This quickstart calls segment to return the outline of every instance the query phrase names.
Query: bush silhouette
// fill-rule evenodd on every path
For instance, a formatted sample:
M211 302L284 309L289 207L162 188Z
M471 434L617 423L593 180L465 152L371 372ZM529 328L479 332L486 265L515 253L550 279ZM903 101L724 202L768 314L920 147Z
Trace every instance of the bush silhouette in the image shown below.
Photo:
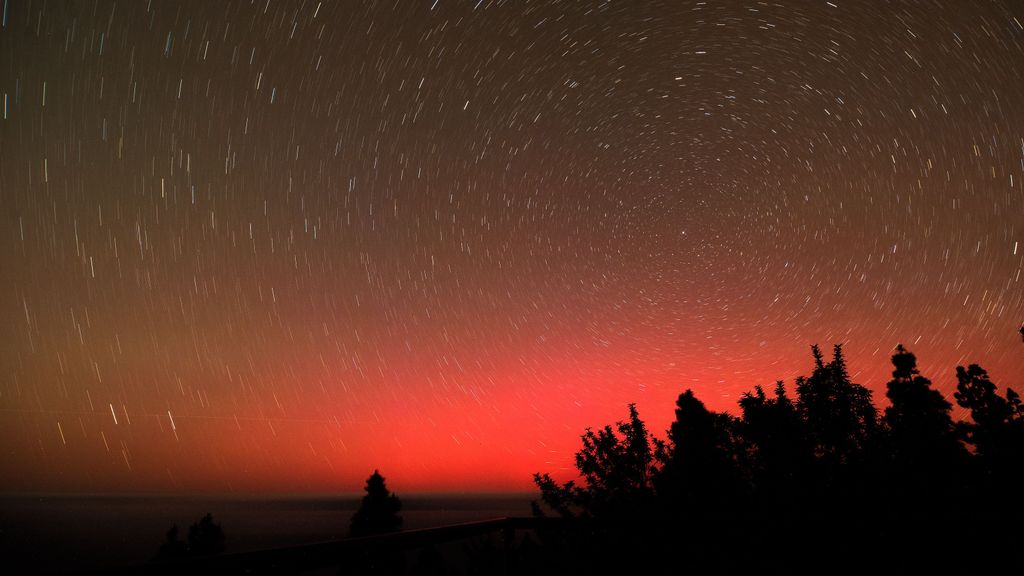
M380 475L379 471L375 470L373 474L367 480L365 488L366 494L363 499L360 507L352 517L350 529L350 535L354 537L386 533L398 531L401 527L402 519L398 513L401 508L401 502L397 496L390 493L386 486L384 477Z

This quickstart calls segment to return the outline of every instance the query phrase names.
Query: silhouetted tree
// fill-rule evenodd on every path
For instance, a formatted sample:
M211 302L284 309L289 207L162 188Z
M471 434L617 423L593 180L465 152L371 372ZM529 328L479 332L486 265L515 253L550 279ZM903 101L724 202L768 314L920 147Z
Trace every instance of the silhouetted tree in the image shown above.
M188 546L189 554L194 555L203 555L220 553L224 551L225 547L225 535L220 525L213 522L211 514L207 513L200 521L191 525L189 529L188 538Z
M566 518L574 516L585 508L583 489L577 486L574 480L567 481L564 485L557 482L547 473L534 473L534 481L540 490L542 502L561 516ZM534 516L542 516L546 515L543 509L533 500L531 506Z
M187 552L187 544L179 537L179 529L176 523L166 532L166 540L160 548L157 556L157 560L168 560L185 556Z
M553 564L553 572L598 573L635 569L655 556L638 552L650 544L644 540L648 533L640 528L650 524L654 494L654 480L659 472L659 464L664 458L665 444L648 432L634 405L629 404L629 419L597 430L587 429L581 438L583 447L576 455L576 467L582 477L579 485L573 480L560 485L547 474L534 474L534 480L540 489L542 501L559 515L578 523L579 530L564 538L542 530L537 534L550 550L558 550L558 557L576 559L571 565ZM539 506L534 506L535 514L544 515Z
M954 396L960 406L970 411L972 422L962 423L960 428L965 440L974 446L986 470L1004 480L1021 480L1024 463L1024 415L1019 394L1011 388L1007 389L1005 398L998 394L986 371L977 365L972 364L965 368L957 366L957 391Z
M674 421L663 444L648 433L631 404L629 421L584 433L576 464L581 479L560 484L546 474L533 476L546 506L561 515L575 519L561 539L542 529L537 532L543 548L571 561L552 564L552 573L645 573L668 562L672 571L700 573L780 572L794 574L887 572L892 573L1011 573L1020 571L1019 556L1011 553L1024 535L1014 502L1024 482L1024 402L1012 388L1002 396L980 366L957 367L956 403L970 412L971 422L953 423L951 403L918 371L916 357L900 344L892 357L893 377L886 388L889 405L880 419L868 389L851 381L840 345L827 364L817 346L812 347L814 366L810 376L797 378L795 402L780 381L771 396L758 386L740 399L741 418L711 411L688 389L677 398ZM738 554L734 542L752 542Z
M720 569L738 556L728 554L736 540L743 540L744 523L739 519L749 497L741 461L740 439L737 435L738 420L728 414L711 411L689 389L677 397L675 417L669 430L666 461L655 485L659 499L658 508L662 513L660 533L676 535L662 545L667 549L675 548L689 559L690 568L699 573ZM732 538L720 537L728 530Z
M957 437L954 424L950 415L952 406L939 391L932 389L930 380L920 375L916 365L916 357L899 344L891 360L894 366L893 379L887 384L887 396L892 403L884 411L884 422L887 426L895 459L905 468L913 467L922 475L932 475L940 467L947 467L954 464L953 459L963 456L963 449Z
M547 474L534 474L534 480L540 489L543 502L562 516L572 516L577 513L593 516L622 513L649 499L653 491L653 479L658 471L658 455L664 452L664 443L647 432L646 426L639 416L634 404L629 404L629 421L617 422L614 429L609 425L596 431L588 428L582 436L583 448L575 455L576 466L583 480L582 487L572 480L561 486Z
M783 503L788 502L799 488L813 455L798 408L788 396L783 381L777 381L773 398L769 398L760 386L756 386L753 393L744 393L739 402L743 417L739 423L739 433L744 442L748 471L761 498L769 498Z
M741 492L741 475L737 460L736 419L726 414L709 411L691 390L687 390L677 398L674 420L669 431L668 455L664 472L659 479L658 490L677 506L685 507L692 513L704 513L715 509L722 510L732 506Z
M954 516L945 503L953 498L965 480L968 454L957 436L956 428L950 414L952 406L917 369L916 357L899 344L891 359L893 366L892 379L887 386L887 396L892 404L884 410L885 450L877 458L885 463L878 475L867 480L876 486L881 514L874 527L866 526L862 529L873 529L880 534L890 531L890 537L882 538L881 546L889 546L887 553L895 557L915 559L914 570L931 571L949 569L931 552L937 545L950 544L948 534L938 534L925 538L936 526L949 522ZM899 571L911 571L911 566L907 565Z
M833 466L845 464L860 458L877 427L877 411L872 403L870 390L850 381L841 345L835 344L832 361L825 365L820 350L815 344L812 349L815 365L812 375L806 378L802 377L797 380L798 408L805 423L816 455L825 463Z
M402 523L402 517L398 514L401 508L401 502L397 496L389 492L386 486L384 477L380 475L379 471L375 470L373 474L367 480L365 488L366 494L363 499L360 507L352 517L350 529L351 536L364 536L398 531Z
M155 559L159 561L172 560L186 556L198 556L222 553L225 549L225 535L220 525L213 522L212 515L208 513L197 522L190 525L185 542L180 537L179 527L175 524L167 531L165 541L161 546Z
M972 446L975 453L972 470L977 474L957 495L956 502L963 510L961 523L964 527L965 542L957 544L969 549L982 550L1014 550L1024 536L1015 503L1024 482L1024 414L1021 409L1020 396L1012 389L1007 389L1005 398L998 394L986 371L973 363L966 368L958 366L956 372L958 382L955 397L960 406L970 411L971 421L959 423L959 429L964 440ZM974 573L1007 573L1020 571L1019 556L993 553L969 555Z

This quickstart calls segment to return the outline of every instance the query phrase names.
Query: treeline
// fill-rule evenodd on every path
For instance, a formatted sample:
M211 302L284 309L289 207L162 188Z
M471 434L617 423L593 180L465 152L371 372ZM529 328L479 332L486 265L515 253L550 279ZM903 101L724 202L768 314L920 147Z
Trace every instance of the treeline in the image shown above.
M677 398L674 421L664 441L649 433L632 404L626 421L585 433L575 462L581 479L560 485L547 474L534 475L544 506L534 503L535 515L554 514L571 519L572 530L538 534L551 572L590 573L630 572L673 573L688 569L703 574L748 573L753 570L794 573L1023 573L1024 567L1020 490L1024 484L1024 408L1015 390L1000 391L980 366L957 367L955 401L970 419L955 421L952 404L918 371L915 356L900 345L892 357L893 370L886 394L890 405L879 411L869 389L851 381L841 346L837 345L829 362L815 345L811 376L797 378L792 396L781 380L770 393L757 386L739 400L738 415L711 411L688 389Z

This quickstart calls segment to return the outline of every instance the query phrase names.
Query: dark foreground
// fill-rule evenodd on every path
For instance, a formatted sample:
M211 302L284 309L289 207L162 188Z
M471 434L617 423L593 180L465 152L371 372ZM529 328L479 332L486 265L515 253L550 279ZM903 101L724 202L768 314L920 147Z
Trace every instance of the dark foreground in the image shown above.
M239 553L186 558L165 562L155 562L102 571L107 574L140 575L191 574L444 574L487 573L496 574L534 572L539 568L538 548L535 542L537 531L566 529L567 522L559 518L511 517L438 527L289 547Z

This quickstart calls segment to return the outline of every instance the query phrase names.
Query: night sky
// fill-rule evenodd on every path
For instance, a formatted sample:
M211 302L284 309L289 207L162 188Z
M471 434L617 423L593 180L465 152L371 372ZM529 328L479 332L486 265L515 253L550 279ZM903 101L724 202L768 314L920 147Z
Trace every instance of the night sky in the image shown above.
M1000 387L1024 385L1024 278L1024 4L1013 1L466 1L218 2L4 0L0 39L0 323L0 491L133 492L204 491L353 492L377 466L395 491L529 489L535 470L569 479L583 428L625 418L628 402L662 435L680 391L691 387L713 410L733 409L743 391L811 371L810 344L844 343L853 376L883 400L892 349L901 342L917 354L923 373L949 395L957 363L980 363Z

